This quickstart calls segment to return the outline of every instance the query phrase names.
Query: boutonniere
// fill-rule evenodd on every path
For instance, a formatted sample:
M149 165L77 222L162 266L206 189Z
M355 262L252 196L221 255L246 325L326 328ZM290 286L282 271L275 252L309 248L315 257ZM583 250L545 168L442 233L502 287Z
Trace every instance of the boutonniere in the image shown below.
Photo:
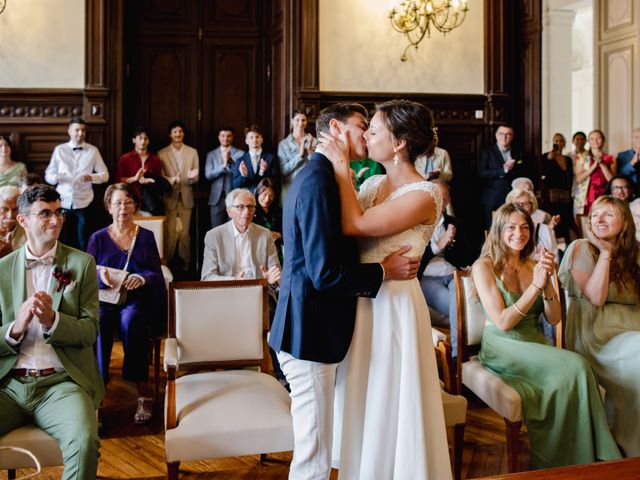
M71 281L71 270L63 270L59 267L55 267L54 271L52 275L58 282L58 286L55 292L60 292L64 288L68 286L72 290L75 286L75 281Z

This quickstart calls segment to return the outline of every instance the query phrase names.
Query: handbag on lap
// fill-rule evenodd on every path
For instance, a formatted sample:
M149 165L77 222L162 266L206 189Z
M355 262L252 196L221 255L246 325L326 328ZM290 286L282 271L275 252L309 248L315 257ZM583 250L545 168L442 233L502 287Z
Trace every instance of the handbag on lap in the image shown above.
M99 289L99 301L116 305L124 305L126 302L128 290L122 286L129 274L127 270L131 255L135 245L139 230L139 226L136 225L134 238L128 253L126 262L123 269L119 269L112 267L97 265L98 274L101 269L107 272L112 285L111 287Z

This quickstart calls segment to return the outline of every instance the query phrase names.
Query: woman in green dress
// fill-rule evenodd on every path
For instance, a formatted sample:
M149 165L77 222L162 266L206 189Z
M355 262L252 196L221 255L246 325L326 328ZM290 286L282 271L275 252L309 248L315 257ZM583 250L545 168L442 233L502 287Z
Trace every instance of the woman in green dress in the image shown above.
M12 145L9 138L4 135L0 135L0 186L8 186L6 185L18 186L22 175L26 174L26 166L21 162L14 162L11 158Z
M591 229L587 239L576 240L567 249L560 268L560 278L569 296L566 331L566 344L568 348L582 354L590 362L606 391L605 406L615 438L627 456L640 456L640 279L639 248L635 238L635 228L632 215L626 203L609 196L597 198L591 209L590 218Z
M537 327L539 315L543 312L550 323L557 324L561 317L561 306L558 295L550 278L554 268L553 253L542 250L538 262L529 257L534 249L532 236L533 226L531 217L521 206L506 203L497 212L480 257L473 265L472 274L479 298L487 316L479 357L482 364L493 371L518 392L522 399L523 413L532 449L532 464L534 468L546 468L620 458L620 454L609 430L595 375L586 360L576 353L549 346Z

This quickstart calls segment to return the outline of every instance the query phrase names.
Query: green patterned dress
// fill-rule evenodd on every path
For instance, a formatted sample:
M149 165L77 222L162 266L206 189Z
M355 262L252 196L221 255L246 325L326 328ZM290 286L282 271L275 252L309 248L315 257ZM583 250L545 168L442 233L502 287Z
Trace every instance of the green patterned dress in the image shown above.
M502 331L489 321L484 330L479 358L482 364L492 370L517 391L522 399L523 414L532 449L532 464L535 469L587 463L620 458L620 453L609 430L595 375L587 361L576 353L549 346L537 327L539 315L543 312L543 302L540 296L525 317L510 331ZM521 295L507 291L501 279L495 278L506 308L513 304Z
M595 267L595 260L588 250L588 240L577 240L568 247L559 271L559 277L569 296L566 331L566 342L567 348L578 352L590 362L606 392L605 405L608 417L616 439L628 457L640 456L640 306L634 293L626 289L620 290L614 285L610 283L605 304L598 308L587 300L577 286L570 272L573 267L583 272L592 273ZM574 258L574 249L580 247Z

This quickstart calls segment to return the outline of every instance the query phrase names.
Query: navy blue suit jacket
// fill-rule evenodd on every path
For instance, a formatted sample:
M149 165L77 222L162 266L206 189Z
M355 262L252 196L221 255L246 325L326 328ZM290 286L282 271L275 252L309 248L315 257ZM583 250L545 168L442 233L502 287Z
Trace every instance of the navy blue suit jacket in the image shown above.
M319 153L314 153L306 167L300 171L286 195L283 216L283 238L286 248L278 302L270 334L270 345L278 352L282 350L299 359L327 363L337 363L344 358L351 342L354 327L357 296L375 297L381 285L383 273L380 264L360 264L356 239L343 236L341 228L340 201L332 165L326 157Z
M254 192L257 185L263 178L269 178L274 182L277 196L279 193L281 182L281 175L279 161L277 156L263 150L260 158L265 160L267 164L267 168L262 176L259 175L259 171L254 171L253 168L249 151L244 152L242 156L236 160L233 169L233 188L244 188ZM247 166L248 175L244 178L240 173L239 167L242 162Z

